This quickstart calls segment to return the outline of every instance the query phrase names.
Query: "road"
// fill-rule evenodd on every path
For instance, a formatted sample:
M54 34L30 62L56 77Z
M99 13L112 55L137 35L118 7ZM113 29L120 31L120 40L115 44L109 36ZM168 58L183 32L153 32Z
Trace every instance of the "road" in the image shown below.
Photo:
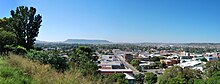
M159 74L155 72L157 71L160 72L164 72L164 70L162 69L148 69L145 71L150 72L151 72L157 75L157 76L161 76L163 74Z
M127 62L126 63L125 59L120 56L116 55L119 60L128 68L132 70L135 75L140 74L138 73L142 73L140 72L134 67Z

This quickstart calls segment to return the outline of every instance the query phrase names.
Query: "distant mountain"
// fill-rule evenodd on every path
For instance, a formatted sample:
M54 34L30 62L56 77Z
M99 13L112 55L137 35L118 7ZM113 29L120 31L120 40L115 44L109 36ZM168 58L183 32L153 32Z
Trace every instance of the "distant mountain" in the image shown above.
M64 41L64 43L70 43L75 44L73 43L80 44L108 44L112 43L112 42L105 40L95 40L81 39L66 39L68 40Z
M35 43L48 43L50 42L44 41L36 40Z

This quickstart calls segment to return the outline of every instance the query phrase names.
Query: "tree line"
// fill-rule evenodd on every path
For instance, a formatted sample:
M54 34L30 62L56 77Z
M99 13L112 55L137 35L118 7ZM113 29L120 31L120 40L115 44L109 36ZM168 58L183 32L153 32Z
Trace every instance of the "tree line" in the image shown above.
M42 17L40 14L36 14L36 8L32 7L29 8L24 6L20 6L15 9L17 10L11 10L11 17L5 18L0 19L0 54L7 54L7 52L14 50L19 46L21 46L28 50L33 49L34 47L34 42L36 41L36 37L37 37L39 33L39 29L41 26L42 21ZM12 46L7 46L10 45Z

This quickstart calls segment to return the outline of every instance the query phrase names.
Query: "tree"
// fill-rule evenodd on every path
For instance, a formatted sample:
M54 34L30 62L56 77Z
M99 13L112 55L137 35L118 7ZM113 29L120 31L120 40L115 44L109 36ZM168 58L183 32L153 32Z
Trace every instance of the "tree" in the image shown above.
M94 60L92 56L93 52L92 49L88 47L82 46L81 46L75 50L75 52L74 56L75 54L74 58L75 60L79 60L84 62L89 60L92 61L96 60L94 57Z
M82 73L84 76L89 74L92 75L96 75L97 74L96 70L97 72L98 66L96 65L91 61L87 61L87 62L83 64L84 65L80 67L82 71Z
M154 68L159 68L161 64L161 62L159 61L155 61L151 66Z
M27 52L26 48L25 48L22 46L18 46L20 45L16 46L15 46L13 50L14 53L17 54L21 55L25 55Z
M43 51L38 51L31 49L31 51L30 49L28 53L27 51L26 57L32 60L41 62L41 63L45 64L49 64L54 68L63 73L65 70L69 69L69 61L67 57L59 56L57 53L57 51L53 52Z
M217 72L220 71L220 61L209 61L211 62L207 62L204 67L205 69L205 73L207 77L211 77L213 75Z
M93 50L91 48L83 46L82 46L78 48L77 48L74 53L72 57L72 59L79 68L80 66L81 70L81 71L83 75L94 74L95 74L98 68L98 66L94 63L97 59L97 58L92 56L93 54Z
M208 60L207 59L203 57L202 59L199 59L204 62L208 62Z
M144 79L145 75L143 74L138 74L134 76L136 81L136 84L143 84Z
M134 66L139 66L140 62L140 60L136 59L132 59L132 61L130 63Z
M36 12L36 9L34 7L30 7L30 10L28 7L22 6L18 6L20 7L17 7L15 11L13 9L11 12L12 19L12 23L11 24L12 28L14 28L14 32L16 35L17 41L17 45L24 46L27 50L28 48L28 50L33 48L34 42L35 40L36 42L36 37L38 36L40 25L41 27L42 17L42 16L38 14L36 15L35 16Z
M112 79L114 79L116 83L117 84L128 84L128 82L125 78L126 75L124 74L113 74L112 77Z
M156 61L160 61L160 58L156 56L152 57L151 56L150 60L155 62Z
M159 55L159 59L166 59L166 57L160 56Z
M142 67L140 66L135 66L135 67L138 71L142 72Z
M0 30L0 55L4 53L3 52L7 51L6 50L5 46L7 45L11 45L15 43L15 34L11 32L9 32L2 30L4 31Z
M207 80L207 84L220 84L220 79L219 81L220 77L220 71L217 72Z
M163 75L159 77L158 82L160 84L179 84L186 83L186 81L184 77L184 74L182 73L183 69L182 68L178 66L176 66L166 69Z
M0 31L1 29L6 31L9 32L13 32L13 28L11 26L12 18L8 18L4 17L5 18L0 19Z
M145 79L143 80L149 84L153 84L157 82L157 75L151 72L146 72L145 75Z
M178 66L173 66L173 67L166 69L163 75L159 77L158 82L160 84L180 84L187 83L191 84L201 82L200 79L202 79L202 75L203 75L201 71L197 70L193 70L189 68L184 68L184 69Z
M166 63L162 62L159 66L161 68L167 68Z
M195 82L192 84L206 84L205 80L201 79L194 79L193 81ZM208 84L210 84L209 82ZM190 84L190 83L189 82L189 84Z
M202 71L188 68L184 68L183 70L184 78L187 80L189 80L193 78L198 79L202 79L202 75L203 75Z

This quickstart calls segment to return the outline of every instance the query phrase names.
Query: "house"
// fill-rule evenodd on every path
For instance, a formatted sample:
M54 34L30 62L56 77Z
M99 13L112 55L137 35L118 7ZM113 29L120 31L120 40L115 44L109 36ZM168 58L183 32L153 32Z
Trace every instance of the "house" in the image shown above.
M134 84L135 79L133 75L134 74L123 73L126 75L125 78L126 79L128 80L128 84Z
M123 64L116 56L112 55L102 55L99 60L101 62L97 65L102 69L124 69L125 68Z
M131 53L126 53L124 56L124 58L126 61L134 59L133 58L133 54Z
M182 63L180 63L179 66L183 68L188 67L189 68L198 70L203 71L203 66L202 68L203 63L199 60L192 60Z
M164 60L160 60L161 63L164 63L168 66L172 66L176 64L180 63L180 60L176 59L168 59Z
M208 57L204 57L208 60L206 61L213 61L218 60L218 58L210 56Z
M101 74L111 74L120 73L124 73L133 74L133 71L130 69L97 69L99 70Z

